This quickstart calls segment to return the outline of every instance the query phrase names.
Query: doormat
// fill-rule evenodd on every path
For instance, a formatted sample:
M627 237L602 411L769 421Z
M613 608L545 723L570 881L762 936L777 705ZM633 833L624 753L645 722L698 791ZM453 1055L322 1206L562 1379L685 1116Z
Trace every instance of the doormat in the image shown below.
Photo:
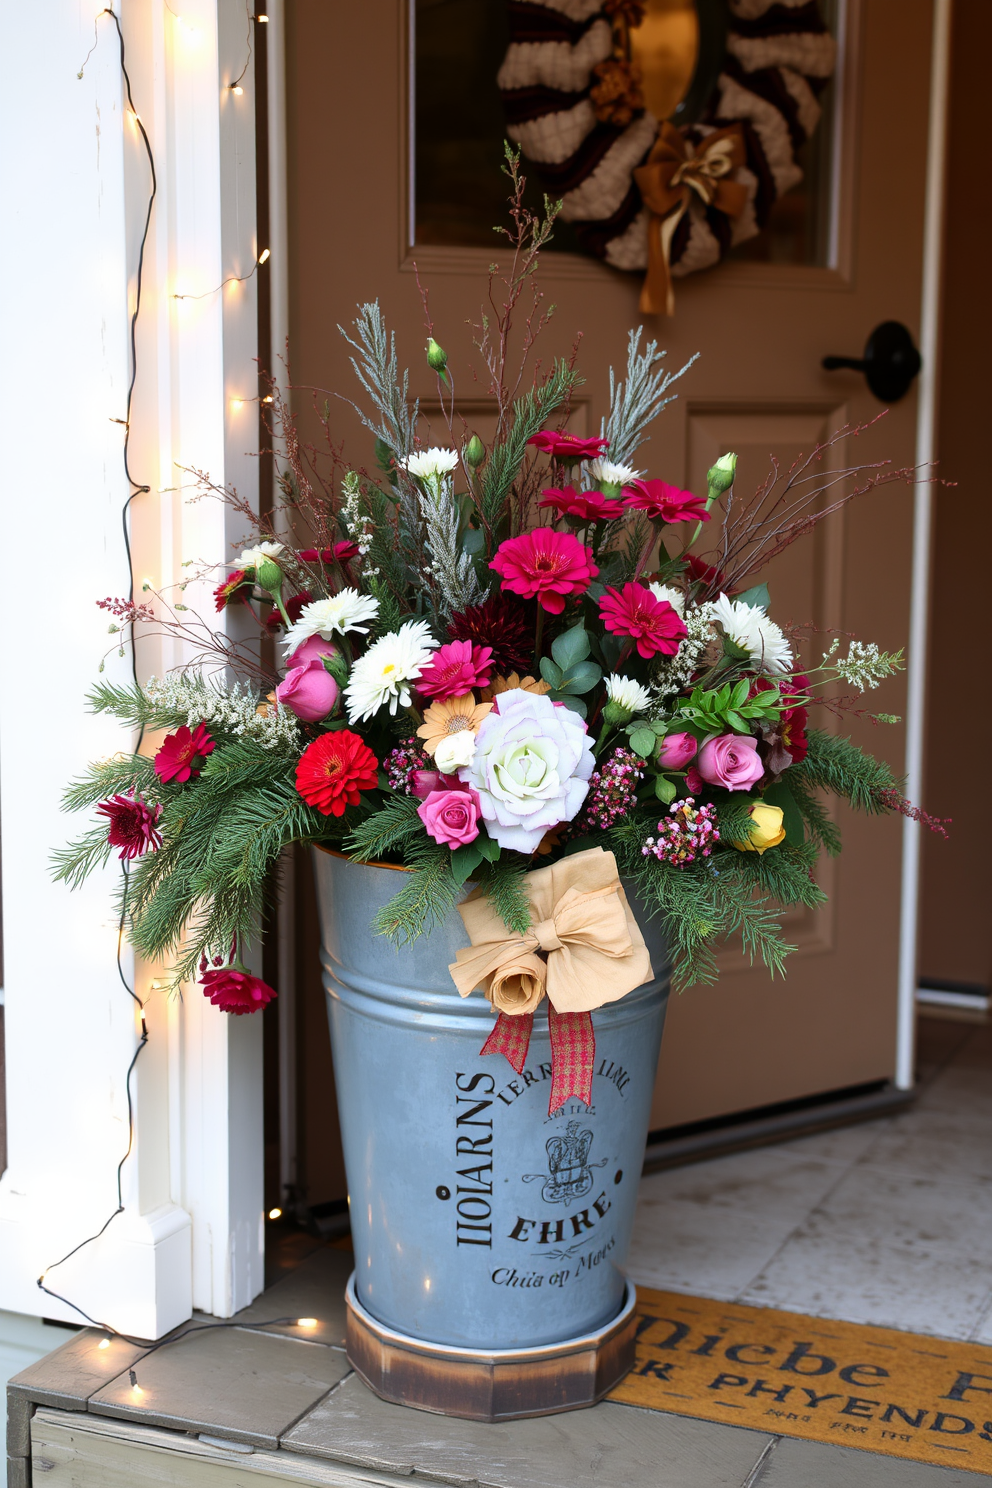
M607 1398L618 1402L820 1442L830 1442L923 1462L992 1474L992 1348L882 1328L820 1319L788 1312L714 1301L638 1287L638 1348L634 1369Z

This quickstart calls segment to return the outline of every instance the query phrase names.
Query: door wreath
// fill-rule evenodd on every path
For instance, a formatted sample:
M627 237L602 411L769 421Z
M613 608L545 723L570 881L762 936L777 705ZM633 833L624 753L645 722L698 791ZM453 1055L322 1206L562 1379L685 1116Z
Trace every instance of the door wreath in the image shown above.
M818 96L834 70L836 47L815 0L726 0L697 0L698 7L725 18L725 44L697 118L691 123L660 122L644 108L636 66L631 62L630 31L644 17L644 0L508 0L510 43L498 76L509 136L538 168L545 188L562 202L562 217L574 224L581 247L618 269L646 272L640 307L645 313L673 313L672 280L718 263L734 245L761 233L775 201L803 178L797 155L821 118ZM693 87L698 92L704 47Z

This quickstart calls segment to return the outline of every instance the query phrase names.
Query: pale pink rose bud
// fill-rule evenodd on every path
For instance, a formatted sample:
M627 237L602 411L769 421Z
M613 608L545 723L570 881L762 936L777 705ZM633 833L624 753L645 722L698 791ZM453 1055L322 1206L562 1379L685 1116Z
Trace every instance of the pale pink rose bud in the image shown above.
M292 668L276 689L276 697L279 703L285 705L304 721L317 722L327 718L337 702L340 690L336 680L327 672L320 658L315 658L302 665Z
M657 763L665 769L674 770L683 770L695 756L698 749L698 742L692 734L685 732L668 734L660 741L656 757Z

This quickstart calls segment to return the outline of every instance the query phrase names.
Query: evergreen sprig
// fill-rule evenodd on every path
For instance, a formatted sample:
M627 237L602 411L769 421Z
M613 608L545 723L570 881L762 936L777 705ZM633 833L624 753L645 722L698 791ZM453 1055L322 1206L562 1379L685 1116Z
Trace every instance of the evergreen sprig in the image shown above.
M521 869L502 857L490 865L485 888L493 908L510 931L523 936L531 925L531 909L525 886L525 872Z
M156 775L152 759L145 756L123 754L90 765L82 776L70 784L62 796L63 810L74 812L91 807L113 795L137 792L159 798L163 789Z
M353 828L344 844L344 852L361 862L380 860L399 849L401 845L422 836L424 829L418 814L419 800L413 796L392 795L388 798L382 808Z
M516 478L526 453L527 440L541 429L554 412L564 404L571 393L584 382L584 378L562 360L556 360L544 382L513 403L513 419L506 439L493 444L483 471L480 511L484 521L490 529L496 529L501 519L506 499Z
M373 932L386 936L399 946L412 942L441 923L456 905L459 891L451 872L451 849L428 839L411 843L406 852L408 865L412 870L402 888L377 914L373 923Z
M892 809L884 800L885 792L899 791L900 782L887 763L865 753L848 738L839 738L816 729L810 729L807 734L808 752L805 759L793 769L811 788L827 790L847 800L854 808L870 814L880 814Z

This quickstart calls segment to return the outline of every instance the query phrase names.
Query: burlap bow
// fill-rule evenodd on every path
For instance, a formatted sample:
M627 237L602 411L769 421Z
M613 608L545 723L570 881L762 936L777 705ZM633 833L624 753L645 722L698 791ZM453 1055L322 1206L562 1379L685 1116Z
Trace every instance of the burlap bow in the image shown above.
M573 1093L589 1105L595 1046L590 1011L627 994L653 977L649 954L622 888L613 854L596 847L525 875L525 884L532 911L532 926L524 936L509 933L487 897L477 891L458 907L472 945L459 950L449 970L462 997L481 986L500 1017L482 1052L503 1052L517 1071L523 1071L536 1007L547 992L552 1041L553 1071L549 1111L555 1111Z
M649 262L640 300L641 312L674 314L674 295L670 270L671 243L679 222L688 210L694 193L705 207L711 207L734 220L741 215L747 202L747 185L729 178L746 160L743 132L739 123L706 135L695 154L678 130L666 121L646 163L633 171L634 179L651 214L648 227Z

